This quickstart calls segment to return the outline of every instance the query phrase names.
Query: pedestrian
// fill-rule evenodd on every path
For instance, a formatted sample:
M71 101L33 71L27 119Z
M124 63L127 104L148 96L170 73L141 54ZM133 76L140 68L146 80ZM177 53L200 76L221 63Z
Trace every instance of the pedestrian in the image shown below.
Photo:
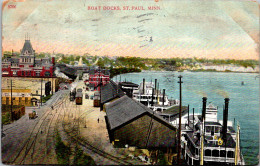
M51 106L52 110L54 109L53 105Z
M99 124L99 117L97 121L98 121Z

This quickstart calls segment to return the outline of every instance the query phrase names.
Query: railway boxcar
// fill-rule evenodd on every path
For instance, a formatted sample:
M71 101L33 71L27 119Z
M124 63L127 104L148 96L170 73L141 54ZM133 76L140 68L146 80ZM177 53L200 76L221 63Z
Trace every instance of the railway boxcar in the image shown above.
M100 107L100 96L94 96L93 101L93 106L96 107Z
M83 96L82 92L77 92L75 98L77 106L78 105L82 105L83 101Z

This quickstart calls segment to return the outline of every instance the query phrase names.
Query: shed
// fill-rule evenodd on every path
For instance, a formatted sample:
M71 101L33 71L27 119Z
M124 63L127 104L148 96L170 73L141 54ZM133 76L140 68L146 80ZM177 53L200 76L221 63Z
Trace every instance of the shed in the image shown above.
M110 142L114 142L117 147L125 147L126 144L130 146L134 146L138 148L152 149L156 148L156 149L160 148L161 149L172 148L176 147L176 131L177 129L161 117L147 107L140 103L130 98L125 95L118 99L109 103L105 104L104 108L106 112L106 117L105 117L110 140Z
M131 82L119 82L119 85L121 89L125 92L128 97L132 98L133 96L133 92L134 90L138 90L139 85Z
M101 100L100 102L101 106L101 110L103 110L103 105L108 102L114 99L122 97L124 94L124 92L122 90L114 81L110 80L110 82L104 86L101 86L101 92L99 93L101 93L100 97L101 95Z
M179 106L173 106L161 112L156 113L161 116L166 120L170 122L176 120L178 117L179 119ZM182 117L188 113L188 107L186 106L182 106Z

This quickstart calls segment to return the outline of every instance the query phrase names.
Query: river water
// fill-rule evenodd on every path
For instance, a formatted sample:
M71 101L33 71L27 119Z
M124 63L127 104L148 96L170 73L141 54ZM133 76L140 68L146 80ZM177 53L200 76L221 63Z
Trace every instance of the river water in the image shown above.
M202 97L208 97L207 103L211 102L219 108L218 119L222 120L224 100L225 96L230 98L229 107L229 113L228 120L233 122L235 117L235 124L239 123L240 125L242 151L246 164L250 165L254 165L258 164L259 144L259 77L255 77L259 74L251 73L235 73L213 72L177 72L163 71L165 72L157 71L145 71L140 73L128 73L119 75L113 78L114 81L119 81L121 76L121 81L129 81L140 85L144 77L149 83L152 79L153 83L155 78L158 80L160 89L166 89L166 93L169 98L179 99L179 91L178 76L183 75L182 93L183 105L190 105L190 108L195 108L195 113L201 113L202 105ZM241 84L243 80L244 85Z

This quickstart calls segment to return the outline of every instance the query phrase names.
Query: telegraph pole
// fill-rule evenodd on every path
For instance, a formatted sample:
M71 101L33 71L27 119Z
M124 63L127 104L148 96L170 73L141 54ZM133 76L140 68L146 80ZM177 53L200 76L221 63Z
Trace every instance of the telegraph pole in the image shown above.
M194 107L193 109L193 131L194 129Z
M40 96L41 103L41 107L42 105L42 83L43 79L41 77L41 98Z
M53 86L54 88L53 83L53 77L52 75L51 82L51 86L52 96L53 94Z
M12 79L11 81L11 121L13 121L13 104L12 91Z
M179 112L179 125L178 140L178 146L177 161L178 165L182 164L181 163L180 159L181 155L181 120L182 104L182 89L181 84L183 83L182 80L182 76L180 76L182 75L178 76L179 80L178 82L180 87L180 97Z

